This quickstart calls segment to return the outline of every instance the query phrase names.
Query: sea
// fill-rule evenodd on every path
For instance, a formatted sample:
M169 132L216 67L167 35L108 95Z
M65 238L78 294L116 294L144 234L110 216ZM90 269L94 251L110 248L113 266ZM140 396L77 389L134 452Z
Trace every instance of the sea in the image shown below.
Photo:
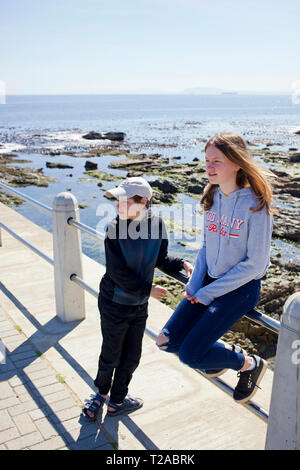
M174 95L7 95L5 104L0 104L0 153L13 153L18 155L12 164L43 169L43 174L56 178L56 182L49 182L48 187L26 186L17 190L51 207L55 196L61 192L70 191L83 206L80 210L80 221L96 229L103 228L105 219L114 212L109 210L103 217L108 204L115 212L115 203L107 200L104 196L106 190L116 186L118 182L104 182L100 188L96 179L87 179L84 166L87 159L64 155L63 152L72 152L83 156L88 150L109 144L108 140L85 140L82 136L91 131L103 133L113 131L126 133L122 147L132 153L157 154L169 159L169 163L192 162L196 157L203 161L205 141L218 132L232 130L259 149L271 144L271 150L287 150L291 148L300 148L300 136L294 133L300 129L300 105L295 103L290 95L254 95L232 94L206 95ZM172 206L155 205L152 210L163 215L170 233L169 249L170 255L187 257L194 262L197 253L199 226L194 227L195 214L199 214L199 198L180 194ZM13 209L48 231L52 231L52 217L27 203ZM104 265L105 261L103 243L82 232L82 248L84 253ZM273 239L272 246L273 254L280 252L283 258L290 261L300 258L300 249L293 244ZM104 155L88 159L98 164L98 169L123 177L127 176L127 171L107 168L110 163L123 157ZM46 166L46 161L66 163L74 168L53 169ZM182 237L183 207L192 208L190 217L185 223ZM54 155L44 155L45 151L53 151ZM23 164L17 162L24 159L29 160ZM145 176L150 180L158 177Z

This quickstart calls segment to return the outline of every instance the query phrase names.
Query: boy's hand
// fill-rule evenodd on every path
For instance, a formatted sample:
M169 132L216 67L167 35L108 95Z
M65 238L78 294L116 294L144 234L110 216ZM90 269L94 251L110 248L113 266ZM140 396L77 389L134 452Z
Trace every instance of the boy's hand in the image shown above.
M185 260L187 261L184 261L184 268L186 272L186 274L188 278L189 280L191 276L194 268L192 264L191 264L189 260Z
M167 295L168 292L167 289L164 288L158 285L153 285L150 294L150 296L156 298L154 299L160 300Z

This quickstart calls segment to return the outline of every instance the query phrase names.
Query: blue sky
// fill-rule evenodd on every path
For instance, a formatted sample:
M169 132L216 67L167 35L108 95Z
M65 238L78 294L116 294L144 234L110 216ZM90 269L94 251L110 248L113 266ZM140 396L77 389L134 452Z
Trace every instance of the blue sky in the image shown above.
M106 93L178 92L195 87L209 87L230 90L277 91L290 91L293 82L300 79L300 31L299 27L300 7L299 0L85 0L0 0L0 80L5 81L7 94Z

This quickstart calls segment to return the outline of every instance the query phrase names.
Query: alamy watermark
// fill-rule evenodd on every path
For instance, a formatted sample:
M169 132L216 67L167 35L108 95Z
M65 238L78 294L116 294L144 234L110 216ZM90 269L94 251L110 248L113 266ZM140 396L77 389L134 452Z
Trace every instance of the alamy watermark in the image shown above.
M296 349L295 350L292 354L291 359L293 364L295 365L299 365L300 363L300 340L294 340L292 344L292 349Z
M292 83L292 103L296 105L300 104L300 80L297 80Z
M0 338L0 364L5 364L6 362L6 349L4 344Z
M0 80L0 104L6 104L6 86L4 81Z
M140 239L151 239L168 238L173 242L191 242L200 244L203 238L202 227L203 229L203 215L200 208L196 208L194 204L187 203L182 205L181 209L170 207L164 208L163 214L150 209L154 216L151 220L151 224L149 224L150 218L145 217L140 220L128 220L126 216L124 219L119 218L118 225L109 223L118 215L115 206L109 203L102 203L97 206L96 214L100 219L96 226L96 230L105 236L106 231L108 237L112 239L125 239L129 238L133 240ZM163 220L163 225L160 220Z

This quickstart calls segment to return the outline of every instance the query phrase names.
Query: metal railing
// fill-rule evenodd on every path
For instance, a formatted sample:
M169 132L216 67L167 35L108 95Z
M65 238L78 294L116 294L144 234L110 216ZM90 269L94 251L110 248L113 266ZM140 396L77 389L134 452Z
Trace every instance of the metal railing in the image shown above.
M277 334L279 334L280 322L271 318L258 310L254 309L246 314L245 317L266 328ZM71 217L69 217L66 222L74 228L89 234L103 242L105 235ZM0 227L7 231L11 235L45 260L52 265L54 265L54 260L50 258L17 234L0 221ZM53 209L39 202L0 182L0 187L5 190L14 194L33 205L46 212L52 213ZM199 374L232 397L234 389L220 377L213 378L207 376L202 370L193 369ZM251 400L247 403L242 405L266 422L268 421L268 412L254 401ZM87 284L75 273L70 275L70 280L95 297L98 298L98 292ZM187 277L181 273L174 273L163 271L164 274L173 279L175 279L184 285L187 283ZM146 327L145 332L151 339L156 340L158 335Z

